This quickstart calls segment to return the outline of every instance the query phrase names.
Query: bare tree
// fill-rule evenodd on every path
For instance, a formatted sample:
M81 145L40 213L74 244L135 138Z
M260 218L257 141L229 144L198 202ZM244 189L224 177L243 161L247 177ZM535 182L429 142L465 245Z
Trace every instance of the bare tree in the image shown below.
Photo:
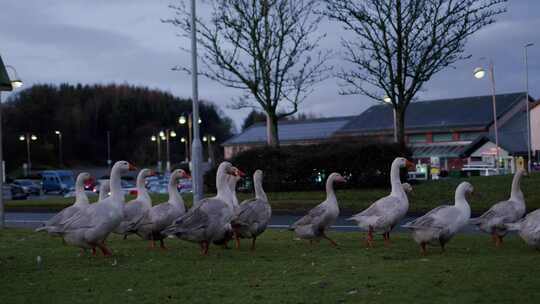
M329 68L325 65L330 52L318 50L320 40L326 35L318 33L318 25L323 17L315 13L320 4L320 0L210 0L213 7L211 17L206 20L199 18L197 22L198 42L202 50L200 58L205 68L200 74L229 87L244 90L244 95L233 103L233 108L247 108L260 109L265 112L267 121L267 144L273 146L279 146L278 129L278 121L297 112L300 104L312 91L313 85L325 79ZM176 11L176 17L165 21L179 27L184 35L190 35L189 13L184 5L170 7ZM179 69L190 72L189 67L179 67Z
M388 95L396 112L396 123L398 127L398 142L405 147L405 133L404 126L406 109L422 86L435 74L458 61L470 57L464 53L467 39L476 32L486 26L495 22L494 17L506 11L502 4L507 0L325 0L327 7L325 14L331 19L340 22L346 30L352 33L351 38L342 38L342 44L345 50L344 57L349 64L337 74L342 81L340 94L362 94L381 102Z

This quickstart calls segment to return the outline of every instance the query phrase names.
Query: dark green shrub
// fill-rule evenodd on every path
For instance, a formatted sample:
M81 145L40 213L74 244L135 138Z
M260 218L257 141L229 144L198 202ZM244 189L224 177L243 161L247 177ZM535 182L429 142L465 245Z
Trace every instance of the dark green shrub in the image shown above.
M390 144L335 143L326 144L286 146L278 148L264 147L250 149L235 156L230 162L250 176L257 169L262 169L265 175L264 186L267 191L290 191L322 189L327 176L333 172L338 172L348 177L349 181L344 187L351 188L384 187L389 185L389 177L390 165L394 158L401 155L408 155L408 152L401 151L398 145ZM215 168L205 175L205 184L211 189L215 189Z

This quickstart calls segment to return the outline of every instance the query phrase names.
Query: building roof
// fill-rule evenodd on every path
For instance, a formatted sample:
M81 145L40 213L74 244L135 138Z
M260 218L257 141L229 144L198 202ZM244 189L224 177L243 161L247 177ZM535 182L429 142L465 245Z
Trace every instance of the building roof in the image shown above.
M444 130L464 128L486 128L493 122L492 107L492 96L477 96L471 97L413 102L408 106L406 117L405 126L408 131L421 130ZM391 106L382 104L373 106L368 109L352 120L337 133L341 135L358 134L366 134L384 131L391 131L393 128L393 111ZM524 92L513 93L496 95L498 117L502 116L524 97Z
M499 146L510 154L515 155L527 154L527 126L526 111L520 111L512 117L500 128L498 133L499 139ZM487 136L481 136L469 144L467 148L462 153L462 157L467 157L487 142L496 143L494 132L490 132Z
M461 156L464 151L469 145L465 143L461 142L456 144L452 143L430 144L410 146L413 158L429 158L434 156L438 157L449 158L457 158Z
M6 70L3 62L1 56L0 58L0 91L12 91L12 87L10 79Z
M344 116L342 117L325 118L291 121L283 121L279 123L278 134L280 142L286 142L303 141L327 139L331 137L336 131L340 129L356 116ZM224 146L238 144L263 143L267 140L265 123L258 123L251 126L241 133L235 136L223 143Z

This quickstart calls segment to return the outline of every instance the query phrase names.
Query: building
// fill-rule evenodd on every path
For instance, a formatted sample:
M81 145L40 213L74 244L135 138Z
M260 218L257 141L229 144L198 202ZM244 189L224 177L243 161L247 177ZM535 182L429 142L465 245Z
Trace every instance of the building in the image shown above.
M430 164L445 170L460 170L465 166L480 162L493 166L495 162L495 138L492 101L492 95L471 97L412 102L408 108L405 122L406 140L417 162ZM361 140L375 142L391 142L393 138L393 109L390 105L381 104L372 106L357 116L340 117L286 122L281 123L279 127L280 141L282 145L320 143L320 142ZM525 97L524 92L497 95L496 100L500 155L501 163L499 167L512 171L515 166L515 158L527 156ZM230 158L239 152L257 146L265 145L266 139L266 129L264 123L252 126L223 144L226 158ZM527 97L531 107L531 126L534 150L540 151L540 106L532 102L533 98Z

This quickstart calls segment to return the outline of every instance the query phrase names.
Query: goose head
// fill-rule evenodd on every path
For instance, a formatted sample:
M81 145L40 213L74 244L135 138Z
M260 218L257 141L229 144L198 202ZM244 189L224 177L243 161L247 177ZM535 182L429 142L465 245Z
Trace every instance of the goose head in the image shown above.
M77 177L76 183L82 185L91 178L91 177L90 173L85 172L81 172Z
M173 180L177 180L183 178L188 178L189 176L184 170L180 169L176 169L171 173L170 178Z
M254 182L255 180L259 180L259 181L263 179L263 171L259 169L258 169L254 172L253 177Z
M413 190L412 186L408 183L404 183L402 184L403 190L407 193L412 193L413 191Z
M113 165L112 170L113 171L123 172L132 171L136 171L137 169L135 166L130 163L126 161L118 161Z
M398 157L396 158L395 158L392 164L392 167L396 166L400 168L405 168L403 167L412 168L414 167L414 163L403 157Z
M331 180L336 183L345 183L348 181L339 173L335 172L329 175L328 179Z
M471 196L474 192L474 187L468 182L463 182L459 184L456 190L456 200L457 202L459 197L460 199L460 197L466 200L467 200L467 196Z
M138 179L140 178L144 178L143 179L150 176L154 176L155 174L156 173L152 170L147 168L141 169L138 175Z

